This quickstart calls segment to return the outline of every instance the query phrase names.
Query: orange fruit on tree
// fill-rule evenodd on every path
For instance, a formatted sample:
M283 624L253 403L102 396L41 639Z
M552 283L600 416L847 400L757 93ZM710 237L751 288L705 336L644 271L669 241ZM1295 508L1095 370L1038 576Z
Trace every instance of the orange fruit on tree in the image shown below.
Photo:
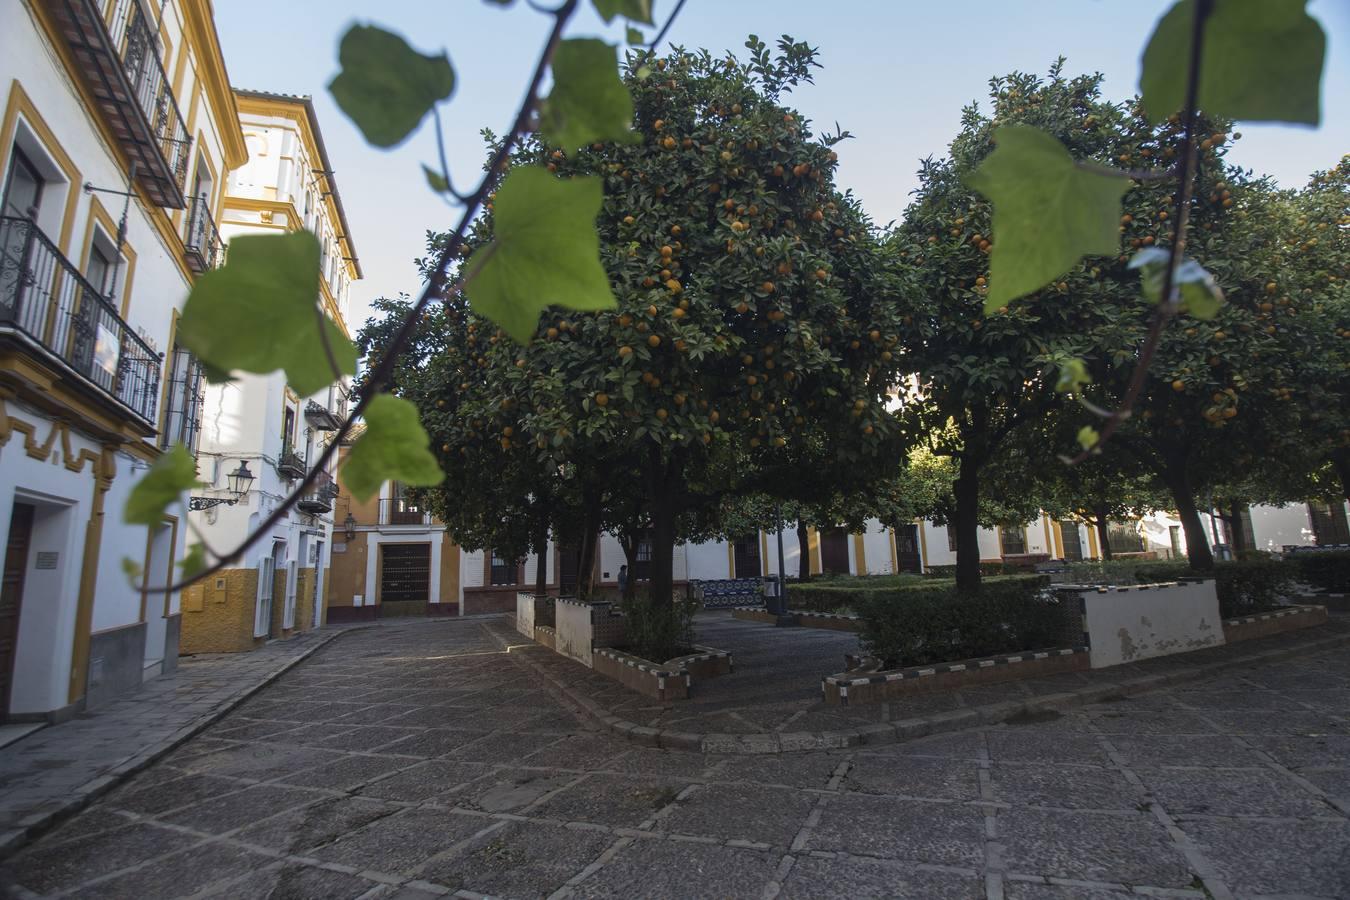
M648 337L647 342L649 346L654 348L660 345L662 339L657 335L653 334Z

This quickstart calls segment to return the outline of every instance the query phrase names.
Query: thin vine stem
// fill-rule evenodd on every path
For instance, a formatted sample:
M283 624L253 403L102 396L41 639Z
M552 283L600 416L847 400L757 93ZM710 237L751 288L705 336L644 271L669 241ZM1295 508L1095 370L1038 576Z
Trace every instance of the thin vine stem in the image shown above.
M1179 310L1179 295L1174 297L1175 275L1183 258L1197 163L1196 127L1198 116L1198 94L1205 25L1213 7L1213 0L1197 0L1190 37L1190 51L1183 116L1184 122L1184 141L1181 165L1181 183L1177 192L1174 217L1175 229L1160 297L1154 310L1149 330L1141 347L1135 369L1119 406L1108 416L1096 443L1067 461L1071 466L1080 463L1096 453L1132 414L1134 404L1143 390L1151 365L1167 325Z
M457 226L448 239L419 297L389 344L389 348L367 379L368 387L299 485L235 547L202 570L163 588L142 588L147 591L161 593L180 591L220 571L236 560L281 521L312 486L350 433L370 402L393 373L399 351L410 339L426 307L444 292L440 286L448 269L458 257L466 234L480 208L495 185L499 173L522 136L529 131L531 118L539 100L538 94L567 23L575 13L580 0L568 0L551 13L554 23L511 127L492 157L478 186L465 200L465 209ZM457 280L461 287L465 278Z

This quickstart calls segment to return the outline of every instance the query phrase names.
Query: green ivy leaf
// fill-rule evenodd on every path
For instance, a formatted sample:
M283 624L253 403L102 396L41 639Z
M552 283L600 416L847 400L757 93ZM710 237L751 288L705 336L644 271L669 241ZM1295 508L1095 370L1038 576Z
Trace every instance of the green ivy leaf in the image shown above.
M1174 283L1180 297L1179 310L1198 319L1209 320L1216 316L1224 300L1224 294L1211 273L1193 259L1183 258L1174 277ZM1160 300L1170 254L1162 248L1151 247L1140 250L1132 257L1128 267L1141 271L1141 288L1146 298L1155 303Z
M204 544L198 543L189 547L187 554L175 564L180 568L182 579L191 579L206 568L207 564Z
M441 482L445 477L429 448L430 440L419 421L416 406L405 400L386 394L381 394L372 399L363 412L365 431L349 451L340 472L341 482L359 502L365 502L377 494L381 485L387 480L396 480L406 485L431 486Z
M969 184L994 203L990 289L984 306L986 315L1017 298L1037 290L1072 267L1082 256L1115 254L1119 245L1120 198L1129 185L1128 177L1080 168L1059 141L1034 127L1017 125L1000 127L993 133L997 147L969 177Z
M1077 439L1079 444L1085 451L1092 450L1100 441L1100 435L1098 431L1091 426L1084 426L1077 432Z
M130 557L123 557L121 560L121 567L123 572L126 576L129 583L135 588L139 589L141 579L144 573L142 565Z
M617 305L599 256L599 239L594 223L602 202L602 180L595 177L556 178L539 166L515 168L504 179L494 202L494 237L492 243L474 252L464 271L472 274L466 288L473 310L494 320L518 342L527 343L535 332L541 310L556 304L579 310L610 309Z
M593 0L593 4L596 10L606 23L610 22L617 16L621 16L629 20L650 25L654 23L652 15L653 11L653 0Z
M1211 115L1256 121L1285 121L1317 125L1320 118L1320 84L1327 40L1319 23L1306 13L1306 0L1217 0L1205 24L1198 97L1199 107ZM1183 107L1189 62L1190 35L1196 8L1196 0L1180 0L1161 18L1143 54L1140 88L1145 109L1151 121L1158 123Z
M356 349L333 321L315 313L319 289L319 243L309 231L279 235L245 235L232 239L226 265L198 278L185 305L177 333L185 346L217 373L238 370L262 374L284 368L290 386L303 397L336 381L318 327L320 318L341 374L355 375Z
M424 164L422 167L427 183L432 190L438 193L445 193L449 191L450 187L449 181L440 173Z
M436 103L451 96L455 83L454 72L446 55L430 56L417 53L398 35L373 25L353 25L343 37L338 51L342 70L327 86L337 104L360 129L369 143L386 148L398 144L412 132Z
M171 504L176 503L182 493L199 486L196 470L196 461L182 445L175 445L152 464L149 470L132 488L123 511L123 519L127 524L154 526L161 524L165 512Z
M540 107L540 128L550 144L569 151L597 141L613 140L623 143L634 143L641 138L631 130L634 108L630 94L619 78L616 48L600 40L580 38L561 41L553 59L554 88Z
M1055 390L1061 393L1076 393L1080 391L1083 385L1090 384L1093 380L1087 369L1084 361L1079 358L1073 358L1061 364Z

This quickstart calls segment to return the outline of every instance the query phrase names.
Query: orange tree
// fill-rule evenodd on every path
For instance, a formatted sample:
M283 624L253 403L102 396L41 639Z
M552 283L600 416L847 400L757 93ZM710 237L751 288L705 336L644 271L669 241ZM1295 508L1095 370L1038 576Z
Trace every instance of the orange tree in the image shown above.
M566 505L594 510L598 503L631 518L635 497L652 536L651 595L661 601L671 597L673 546L680 535L709 532L709 514L729 495L767 492L789 498L823 476L797 467L799 441L828 439L833 474L864 470L898 433L884 402L899 366L900 312L873 228L853 200L833 187L836 138L812 138L801 116L780 103L780 95L810 77L816 54L807 46L783 38L775 55L752 37L749 62L678 50L663 58L633 57L623 76L633 99L635 129L630 139L593 143L570 153L532 141L513 154L504 182L520 170L565 179L598 174L604 177L604 198L596 224L600 257L619 305L584 316L549 307L549 296L537 297L542 314L506 321L510 334L474 310L476 281L467 287L468 307L453 298L421 328L440 332L435 355L414 354L400 366L396 390L416 403L447 479L428 494L456 531L455 510L476 506L483 525L476 542L487 541L489 521L521 506L501 497L539 497L545 483L565 484ZM500 221L510 210L490 206L465 245L465 257L501 238ZM583 532L605 524L604 515L589 515Z
M1253 503L1299 500L1311 493L1312 476L1346 440L1343 422L1345 370L1344 341L1336 335L1346 320L1343 274L1346 258L1341 230L1345 194L1342 180L1339 212L1332 197L1277 192L1268 182L1223 161L1235 135L1223 124L1211 124L1201 147L1186 250L1198 279L1211 279L1223 292L1223 303L1206 303L1166 330L1135 405L1135 413L1118 431L1119 450L1134 458L1122 465L1142 464L1168 491L1186 533L1188 556L1193 567L1206 570L1214 562L1199 510L1217 501L1233 517L1233 508ZM1135 350L1150 326L1156 296L1140 290L1125 256L1097 268L1100 292L1113 314L1093 332L1099 347L1087 367L1096 384L1083 389L1098 405L1119 403L1135 373ZM1160 247L1171 247L1176 198L1169 185L1144 184L1126 194L1122 220L1123 254L1163 257ZM1182 133L1174 120L1153 127L1134 105L1120 128L1116 154L1122 158L1173 157ZM1143 267L1145 286L1153 275Z
M991 80L991 116L972 106L964 110L962 128L943 160L925 160L919 174L920 187L890 248L923 285L913 306L903 310L913 325L906 357L916 376L914 397L907 413L919 431L928 435L933 452L953 459L955 470L947 519L956 528L958 585L966 590L980 585L978 534L981 517L981 481L987 469L1010 449L1017 432L1052 414L1065 400L1057 389L1061 367L1093 350L1091 332L1109 313L1099 297L1092 265L1077 265L1054 282L1008 305L985 311L989 288L992 204L971 186L971 177L994 148L994 131L1004 125L1033 125L1062 142L1076 160L1112 161L1115 131L1107 123L1120 121L1121 109L1099 97L1100 76L1064 77L1060 60L1046 79L1019 72ZM1056 465L1052 448L1046 445L1043 456L1022 453L1021 463L1031 468L1023 478L1001 479L998 505L1021 509L1037 499L1032 495L1034 467Z

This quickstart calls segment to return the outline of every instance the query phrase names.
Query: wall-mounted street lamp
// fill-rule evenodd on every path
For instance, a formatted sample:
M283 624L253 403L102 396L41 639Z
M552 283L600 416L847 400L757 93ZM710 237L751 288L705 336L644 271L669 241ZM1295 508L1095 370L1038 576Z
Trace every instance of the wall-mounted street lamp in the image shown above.
M346 537L348 541L354 541L356 534L356 527L357 523L352 513L348 512L343 522Z
M241 461L238 468L227 476L230 497L189 497L189 511L199 511L209 509L223 504L233 506L248 493L254 478L245 461Z

